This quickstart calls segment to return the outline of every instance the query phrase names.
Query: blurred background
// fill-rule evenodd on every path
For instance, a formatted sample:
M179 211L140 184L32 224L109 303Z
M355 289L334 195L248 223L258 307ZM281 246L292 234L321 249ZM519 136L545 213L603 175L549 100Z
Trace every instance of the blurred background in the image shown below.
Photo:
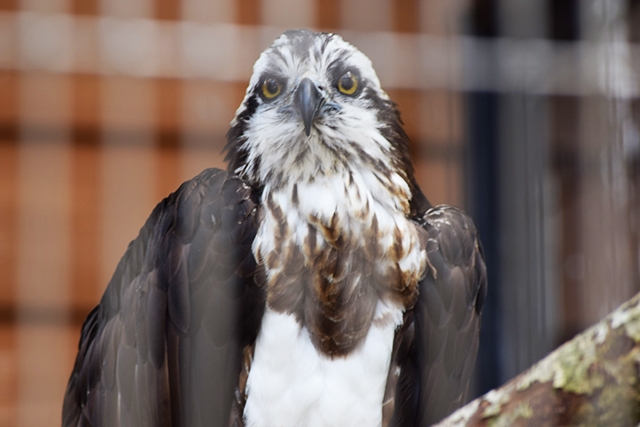
M632 0L106 0L0 0L0 426L59 426L63 393L74 359L82 320L98 301L120 257L158 201L206 167L224 167L222 151L229 122L241 100L256 57L286 28L305 27L338 32L371 57L384 87L401 108L420 185L433 203L455 204L468 210L477 222L485 248L490 278L474 395L496 387L534 363L558 345L595 322L640 289L640 1Z

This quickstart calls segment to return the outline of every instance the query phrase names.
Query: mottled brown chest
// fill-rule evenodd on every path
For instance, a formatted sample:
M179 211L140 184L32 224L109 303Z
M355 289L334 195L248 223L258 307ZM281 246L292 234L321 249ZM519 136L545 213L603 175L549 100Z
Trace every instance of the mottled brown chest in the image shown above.
M405 309L413 306L417 296L417 285L423 266L402 267L404 258L420 256L412 252L421 251L419 231L411 223L402 227L389 220L379 221L380 211L358 212L356 219L343 210L342 216L337 209L331 216L324 219L319 215L287 212L270 197L266 198L264 207L262 231L259 235L260 242L255 247L256 256L266 274L267 304L275 311L294 314L300 324L308 329L312 341L317 349L330 356L340 356L348 354L362 342L376 316L376 308L380 300ZM402 235L407 232L417 234L409 238ZM386 223L387 227L381 227L380 222Z

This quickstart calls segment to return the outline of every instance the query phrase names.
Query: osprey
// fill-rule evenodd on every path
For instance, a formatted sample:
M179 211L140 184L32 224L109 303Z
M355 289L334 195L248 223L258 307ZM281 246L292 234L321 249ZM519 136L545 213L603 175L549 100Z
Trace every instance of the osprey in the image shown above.
M369 58L336 35L297 30L284 33L257 60L247 91L228 132L228 170L209 169L184 184L157 206L122 258L100 302L83 324L78 354L66 393L63 411L63 426L372 426L427 426L463 403L478 347L479 318L486 291L486 272L478 237L471 219L455 207L430 205L416 183L408 153L408 141L396 106L383 91Z

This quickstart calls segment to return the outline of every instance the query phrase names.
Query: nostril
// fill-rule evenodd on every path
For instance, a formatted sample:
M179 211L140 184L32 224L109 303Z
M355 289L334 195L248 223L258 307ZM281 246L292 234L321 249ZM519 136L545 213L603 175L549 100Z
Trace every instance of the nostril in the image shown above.
M323 112L328 113L333 113L338 112L342 109L341 108L338 104L331 102L326 102L323 106L322 108Z

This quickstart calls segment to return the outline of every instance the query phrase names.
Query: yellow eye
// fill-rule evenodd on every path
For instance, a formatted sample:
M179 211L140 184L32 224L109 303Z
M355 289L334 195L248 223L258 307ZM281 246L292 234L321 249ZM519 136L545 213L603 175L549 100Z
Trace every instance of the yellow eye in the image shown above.
M271 78L267 78L262 85L262 93L266 99L273 99L281 93L282 85L281 83Z
M338 81L338 88L341 93L348 95L353 95L356 91L358 87L358 78L352 73L348 70Z

